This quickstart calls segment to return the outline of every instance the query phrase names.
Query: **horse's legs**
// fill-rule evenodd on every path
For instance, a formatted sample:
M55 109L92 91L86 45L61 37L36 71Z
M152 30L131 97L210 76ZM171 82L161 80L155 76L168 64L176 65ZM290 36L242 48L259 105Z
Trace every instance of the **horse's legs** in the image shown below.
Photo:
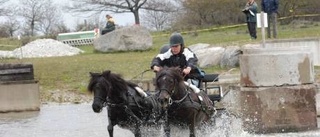
M189 137L195 137L195 128L196 118L194 115L193 119L189 119L191 120L189 124L189 130L190 134Z
M165 137L170 137L170 126L169 123L170 125L168 117L168 113L166 110L165 113L164 119L165 123L164 127Z
M108 117L108 121L109 123L107 129L108 127L108 132L110 137L113 137L113 128L115 124L114 125L115 122L111 120L110 115ZM110 114L109 112L108 114Z
M165 134L165 137L170 137L170 130L169 121L166 121L165 124L164 130Z
M108 128L109 136L112 137L113 137L113 126L111 121L109 125L108 124Z
M188 136L192 137L195 137L195 127L194 123L191 123L189 126L190 135Z
M134 133L135 137L141 137L141 131L140 127L141 129L141 124L139 123L137 123L135 128L135 132Z

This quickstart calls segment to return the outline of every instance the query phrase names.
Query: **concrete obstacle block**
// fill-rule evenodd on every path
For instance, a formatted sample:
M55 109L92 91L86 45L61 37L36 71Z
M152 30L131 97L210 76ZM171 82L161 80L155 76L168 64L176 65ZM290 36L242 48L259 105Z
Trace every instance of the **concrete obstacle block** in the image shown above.
M320 66L320 38L296 38L294 39L280 39L268 40L265 45L267 48L272 47L279 47L288 49L295 48L305 48L313 54L313 61L315 66Z
M36 111L40 110L40 101L39 86L38 82L34 80L33 65L29 63L24 63L26 64L0 64L0 112L7 112L30 111Z
M320 87L319 83L317 84L315 84L317 88L317 91L315 97L316 101L316 105L317 115L319 118L320 114Z
M291 86L254 88L248 87L242 87L241 90L240 95L243 126L246 131L257 133L268 133L289 132L310 130L317 129L317 124L316 103L315 99L316 89L315 85L311 84L307 84L309 85Z
M317 89L314 83L314 68L312 54L310 50L303 47L277 47L271 46L267 48L258 48L244 49L243 53L240 57L240 67L241 71L240 82L240 95L238 100L241 105L240 113L241 113L244 130L256 133L269 133L282 132L303 131L315 129L317 128L316 102L315 97Z
M38 82L34 81L19 81L17 82L13 82L1 83L0 86L0 112L11 112L30 111L36 111L40 110L40 100L39 87Z
M309 84L314 82L314 72L312 56L311 52L303 48L255 48L253 49L244 49L243 52L244 54L240 56L240 71L241 69L240 83L242 86L249 87L272 86L292 85L305 84Z

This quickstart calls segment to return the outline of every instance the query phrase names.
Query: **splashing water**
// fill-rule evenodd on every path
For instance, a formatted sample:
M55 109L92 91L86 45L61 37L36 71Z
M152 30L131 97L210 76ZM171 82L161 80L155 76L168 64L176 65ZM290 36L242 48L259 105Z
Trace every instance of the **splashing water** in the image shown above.
M99 114L92 112L91 104L49 104L41 106L41 111L37 112L5 113L0 113L0 137L19 137L23 136L42 137L68 137L72 136L81 137L98 137L103 136L108 137L107 124L108 126L107 113L106 109ZM320 130L308 131L304 132L288 133L262 134L253 134L243 131L240 118L225 112L217 114L214 126L208 126L203 130L197 130L197 135L200 137L320 137ZM149 126L142 128L143 137L163 137L163 127L155 126ZM176 127L171 127L171 136L174 137L189 136L189 132L188 129L183 129ZM134 135L128 130L120 128L117 125L114 130L114 135L124 137L133 137Z

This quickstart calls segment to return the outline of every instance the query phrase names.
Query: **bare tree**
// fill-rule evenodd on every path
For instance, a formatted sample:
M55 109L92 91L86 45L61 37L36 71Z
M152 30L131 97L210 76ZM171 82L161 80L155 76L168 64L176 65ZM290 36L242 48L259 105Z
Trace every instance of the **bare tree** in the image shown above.
M6 22L4 22L3 26L5 27L7 32L10 36L11 37L13 37L14 33L19 29L20 29L20 25L18 20L14 17L10 16L6 17L8 18Z
M166 29L170 24L170 14L162 12L152 11L145 11L144 14L142 14L143 23L147 26L158 31Z
M15 14L9 10L7 10L7 14L4 18L3 16L4 22L2 22L0 26L1 26L1 36L4 37L4 36L7 37L13 37L15 32L17 32L20 28L20 22L18 21L16 16L14 16ZM9 7L8 9L10 9ZM4 34L6 35L3 35Z
M25 22L29 25L25 25L25 28L30 30L24 32L28 32L26 34L33 36L34 35L35 25L35 24L39 22L43 17L44 12L43 11L45 10L43 6L44 5L43 2L45 1L31 0L20 0L20 4L21 6L19 10L20 11L19 13L25 20Z
M55 30L54 30L57 25L61 22L62 17L61 10L57 7L59 6L52 4L54 3L47 1L49 2L45 3L45 7L46 7L41 20L39 20L39 25L37 29L47 36L51 34L51 35L53 34Z
M6 7L6 11L4 16L3 17L3 21L1 26L5 28L6 29L2 29L6 31L5 33L7 33L10 35L7 35L12 37L14 34L14 33L20 29L20 23L17 16L16 11L19 9L15 6L11 5L7 6Z
M93 29L98 28L99 25L98 22L94 21L96 20L94 19L90 18L92 19L86 20L85 19L83 23L78 23L76 26L75 32L76 31L82 31L95 30Z
M66 26L64 22L61 21L59 22L58 23L54 28L54 30L53 34L58 35L60 33L67 33L72 31Z
M231 24L244 23L245 19L245 17L241 10L246 2L246 1L224 0L181 0L182 10L182 11L175 16L177 17L175 21L172 25L173 29L193 29L206 27L205 28L215 25L226 25ZM255 1L260 5L260 4L259 0Z
M5 4L4 6L4 4L10 0L0 0L0 16L2 16L6 14Z
M24 27L25 30L23 31L25 35L29 35L34 36L37 31L47 34L50 30L53 24L58 21L59 17L57 11L57 6L53 5L53 1L51 0L20 0L19 9L20 7L18 14L23 17L25 22Z
M116 13L124 13L129 12L133 13L135 20L135 24L140 24L140 20L139 13L140 9L146 10L161 11L172 11L172 5L173 1L167 0L107 0L109 1L103 0L71 0L73 1L73 5L69 7L68 7L71 11L76 12L89 12L97 14L99 14L103 11L111 12Z

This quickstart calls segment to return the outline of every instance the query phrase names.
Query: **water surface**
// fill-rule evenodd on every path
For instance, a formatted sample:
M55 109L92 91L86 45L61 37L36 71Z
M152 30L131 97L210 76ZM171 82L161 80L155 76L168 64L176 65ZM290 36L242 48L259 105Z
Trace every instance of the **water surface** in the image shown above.
M100 113L95 113L92 111L91 104L47 104L41 106L41 110L33 112L7 113L0 113L0 137L109 137L107 127L108 123L106 109L105 109ZM241 120L236 118L231 118L223 115L221 118L217 120L217 125L211 133L200 134L205 137L223 137L227 136L234 137L320 137L320 129L313 131L294 133L287 133L267 134L261 135L245 133L241 128ZM144 132L143 136L148 137L162 137L162 128L157 127L155 128L144 127L143 132ZM116 126L114 131L115 137L133 137L133 134L128 130L120 128ZM188 136L188 130L185 130L177 128L172 128L172 136L175 137Z

